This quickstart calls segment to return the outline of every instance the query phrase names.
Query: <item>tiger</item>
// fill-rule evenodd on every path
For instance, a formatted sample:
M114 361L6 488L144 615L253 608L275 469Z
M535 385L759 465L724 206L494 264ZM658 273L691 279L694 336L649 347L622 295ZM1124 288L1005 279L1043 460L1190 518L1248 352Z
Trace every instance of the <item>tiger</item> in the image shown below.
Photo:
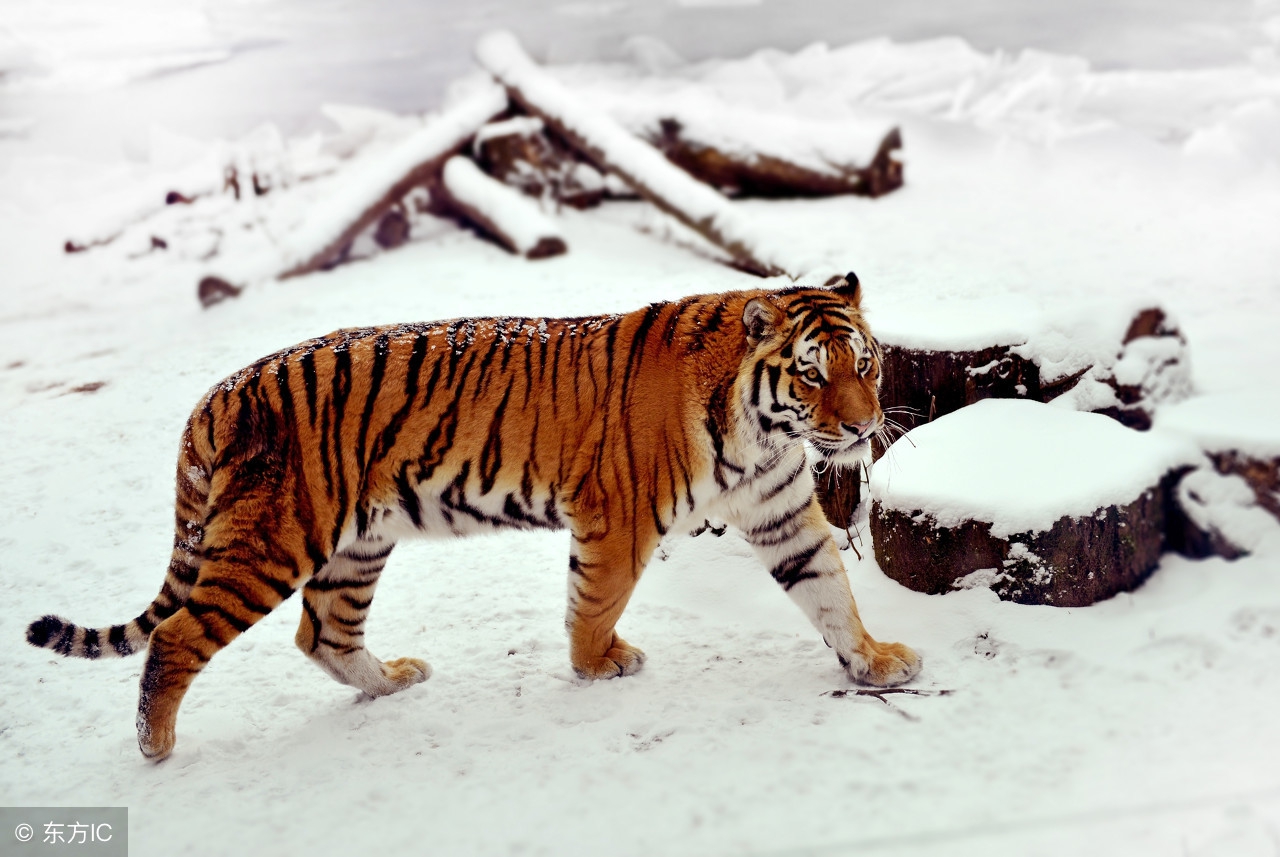
M432 668L416 657L379 661L364 645L365 622L381 572L398 540L411 537L453 537L500 528L569 530L566 627L571 666L582 679L608 679L637 673L646 656L615 629L641 574L662 539L711 518L731 524L820 633L851 680L875 686L901 685L918 674L922 659L909 646L873 640L862 624L838 548L818 503L807 448L828 466L861 461L886 420L878 401L882 353L861 312L862 287L853 273L824 284L697 295L623 314L570 318L470 318L340 330L264 357L214 386L194 408L180 439L173 550L161 591L141 615L126 624L87 629L50 614L28 626L28 642L64 655L96 659L146 651L135 725L142 755L159 762L174 749L178 708L194 679L216 653L301 589L297 646L331 677L372 697L392 694L428 679Z

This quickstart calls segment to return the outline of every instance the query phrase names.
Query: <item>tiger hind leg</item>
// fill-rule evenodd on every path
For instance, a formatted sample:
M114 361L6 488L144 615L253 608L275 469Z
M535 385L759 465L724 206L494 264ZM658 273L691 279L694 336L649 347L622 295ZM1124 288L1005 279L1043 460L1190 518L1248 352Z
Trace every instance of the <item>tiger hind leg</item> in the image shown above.
M379 577L394 544L364 539L338 553L305 586L303 592L303 615L295 640L300 649L329 675L341 683L354 687L373 697L389 695L426 680L432 673L426 661L414 658L400 658L384 662L376 658L364 646L364 626Z
M170 755L176 739L175 727L179 707L193 680L214 655L292 594L291 579L297 569L269 558L273 550L252 550L243 543L218 553L217 559L206 559L184 605L156 626L150 637L148 653L141 680L137 721L139 747L146 757L158 761Z

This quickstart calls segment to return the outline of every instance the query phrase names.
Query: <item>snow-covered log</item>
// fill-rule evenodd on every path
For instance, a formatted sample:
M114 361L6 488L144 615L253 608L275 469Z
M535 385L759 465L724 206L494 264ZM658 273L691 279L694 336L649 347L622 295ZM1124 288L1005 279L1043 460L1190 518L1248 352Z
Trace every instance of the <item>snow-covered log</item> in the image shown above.
M932 594L977 587L990 588L1006 601L1081 607L1137 587L1155 567L1166 544L1166 524L1177 479L1203 458L1193 443L1167 434L1135 431L1097 414L1081 413L1033 402L989 400L968 407L916 429L894 445L872 470L870 527L877 561L886 574L912 589Z
M849 194L877 197L901 187L903 183L902 163L893 155L903 144L897 127L888 131L866 167L830 165L820 170L764 152L752 150L750 139L738 141L732 150L694 135L677 119L667 117L656 122L656 132L646 137L673 162L701 181L735 195L771 197L810 197Z
M739 268L764 276L803 273L809 266L775 245L722 195L668 161L660 151L634 135L607 114L586 104L530 60L512 33L498 32L485 35L476 46L477 61L506 86L511 99L539 118L603 172L613 172L633 187L638 193L727 252Z
M485 125L477 134L473 146L473 155L477 163L491 176L536 198L550 198L562 204L581 209L592 207L603 201L606 195L606 180L594 167L575 157L569 148L546 132L543 120L530 116L517 116Z
M537 203L522 193L485 174L468 157L454 156L445 163L439 183L433 187L433 205L439 206L443 213L458 217L476 226L484 233L509 250L530 259L546 258L566 252L567 246L556 224L541 211Z
M478 89L378 158L355 164L343 174L334 191L309 213L305 224L281 239L286 264L281 279L320 270L342 256L356 236L374 223L414 187L426 183L438 174L445 161L464 148L480 127L507 108L506 93L498 86L487 86Z

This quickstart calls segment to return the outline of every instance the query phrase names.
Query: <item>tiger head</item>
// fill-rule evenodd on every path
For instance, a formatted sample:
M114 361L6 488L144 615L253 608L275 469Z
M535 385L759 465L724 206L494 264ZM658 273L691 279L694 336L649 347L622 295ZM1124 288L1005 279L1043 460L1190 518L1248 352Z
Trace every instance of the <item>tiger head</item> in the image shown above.
M796 288L753 298L744 307L743 318L748 346L742 395L748 420L755 420L762 440L774 444L798 437L808 441L822 458L833 463L853 463L862 460L871 439L886 422L877 397L881 379L881 352L860 311L861 291L857 275L850 273L827 288Z

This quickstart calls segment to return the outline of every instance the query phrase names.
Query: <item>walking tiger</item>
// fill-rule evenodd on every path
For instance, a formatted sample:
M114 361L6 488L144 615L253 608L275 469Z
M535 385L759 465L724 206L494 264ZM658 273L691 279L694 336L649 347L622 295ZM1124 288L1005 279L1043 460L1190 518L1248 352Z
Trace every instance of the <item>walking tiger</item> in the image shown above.
M298 590L303 594L297 646L334 678L374 697L394 693L429 678L429 664L412 657L381 662L363 646L364 624L382 568L398 540L414 536L459 536L500 527L569 529L567 628L571 666L584 678L628 676L641 668L645 655L615 630L639 576L663 537L713 517L733 525L815 626L853 680L884 687L915 677L922 661L908 646L875 642L862 626L841 559L816 499L805 444L831 465L859 460L885 420L877 399L882 354L861 313L859 280L852 273L825 288L797 287L696 296L619 315L560 319L478 318L338 331L265 357L215 386L195 408L183 433L178 461L175 542L162 591L140 616L125 624L91 630L48 615L28 627L28 642L66 655L92 658L146 651L136 723L141 752L156 761L172 752L178 708L191 683L211 657Z

